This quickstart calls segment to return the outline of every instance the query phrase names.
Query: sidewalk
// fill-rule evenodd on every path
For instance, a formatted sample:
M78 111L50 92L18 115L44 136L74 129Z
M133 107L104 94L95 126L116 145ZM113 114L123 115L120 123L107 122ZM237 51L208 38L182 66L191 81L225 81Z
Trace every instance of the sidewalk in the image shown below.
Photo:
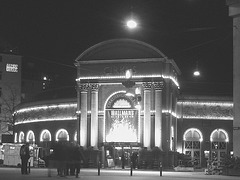
M31 180L35 179L40 180L45 180L68 179L72 179L95 180L149 180L184 180L189 179L193 180L195 179L199 180L204 179L221 180L232 180L239 179L239 177L228 176L218 175L205 175L204 172L179 172L163 171L161 177L159 171L143 171L137 170L133 171L132 177L130 174L130 170L101 169L99 177L97 169L81 169L79 178L75 178L75 176L59 177L57 174L56 168L52 170L52 176L48 178L48 169L44 168L32 168L29 175L21 175L20 168L12 168L0 167L0 179L23 180Z

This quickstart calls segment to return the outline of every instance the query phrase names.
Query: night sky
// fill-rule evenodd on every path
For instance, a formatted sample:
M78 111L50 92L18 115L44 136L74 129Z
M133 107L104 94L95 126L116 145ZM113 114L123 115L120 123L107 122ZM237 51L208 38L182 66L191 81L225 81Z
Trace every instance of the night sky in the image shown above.
M228 9L225 0L86 0L68 1L50 0L46 1L4 0L0 0L0 47L8 47L13 48L18 47L19 53L27 59L31 59L45 64L49 63L66 69L65 75L73 76L66 71L74 71L73 65L75 58L85 50L99 42L115 38L131 38L146 42L154 46L164 53L168 57L174 59L181 71L180 81L185 82L196 82L208 84L219 84L222 86L232 86L232 69L233 64L232 43L232 18L228 16ZM139 28L135 31L129 31L124 24L126 18L131 15L136 17L139 23ZM196 79L191 75L197 63L202 76Z

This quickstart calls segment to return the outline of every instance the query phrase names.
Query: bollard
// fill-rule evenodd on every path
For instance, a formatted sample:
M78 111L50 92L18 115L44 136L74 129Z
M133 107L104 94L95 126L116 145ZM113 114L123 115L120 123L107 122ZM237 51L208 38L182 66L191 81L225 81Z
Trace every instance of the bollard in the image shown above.
M160 172L160 176L162 176L162 162L160 160L159 166Z
M30 161L28 164L28 172L30 175Z
M133 165L131 161L130 168L130 176L132 176L133 169Z
M100 170L101 162L99 160L98 165L98 176L100 176Z

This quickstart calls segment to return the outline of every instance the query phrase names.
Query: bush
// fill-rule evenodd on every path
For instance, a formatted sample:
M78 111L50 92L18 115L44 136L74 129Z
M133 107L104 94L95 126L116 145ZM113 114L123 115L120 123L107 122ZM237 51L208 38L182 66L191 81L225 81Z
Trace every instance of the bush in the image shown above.
M228 155L226 155L223 160L222 162L223 166L231 169L240 169L240 159L239 157L235 157Z

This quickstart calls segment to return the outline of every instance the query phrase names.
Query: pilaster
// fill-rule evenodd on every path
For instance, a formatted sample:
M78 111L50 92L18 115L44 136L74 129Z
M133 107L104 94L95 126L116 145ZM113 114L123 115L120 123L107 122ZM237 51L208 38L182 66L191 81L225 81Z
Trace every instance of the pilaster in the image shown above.
M153 83L155 90L155 147L157 147L161 150L163 150L162 147L162 90L164 86L164 85L163 81L159 82L155 82Z
M144 116L143 131L144 129L143 136L143 146L148 148L149 150L151 147L151 111L150 113L151 107L151 91L152 83L148 82L144 82L143 84L144 92Z
M89 88L89 84L85 83L81 84L80 83L81 100L80 105L81 103L81 114L80 131L80 145L84 147L85 148L87 148L87 97Z
M94 149L98 149L98 92L99 86L96 82L95 84L91 84L91 139L90 144Z

